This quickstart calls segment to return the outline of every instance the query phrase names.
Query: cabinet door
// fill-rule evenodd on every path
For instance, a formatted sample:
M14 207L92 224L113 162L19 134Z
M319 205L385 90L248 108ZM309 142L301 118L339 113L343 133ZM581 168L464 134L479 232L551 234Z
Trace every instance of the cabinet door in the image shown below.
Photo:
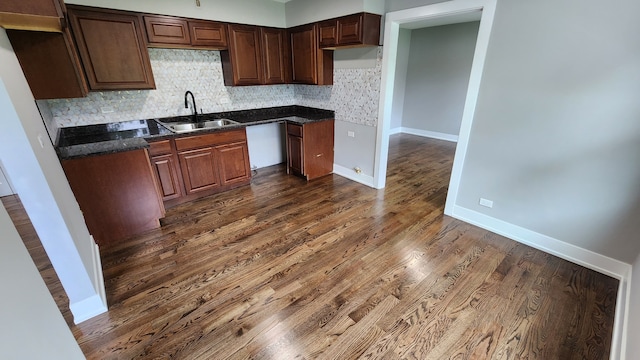
M165 155L161 155L152 157L151 162L154 169L163 201L170 200L182 196L182 188L179 177L177 163L173 154L169 154Z
M337 29L337 44L340 45L357 44L362 43L362 14L357 14L355 15L347 16L339 19Z
M296 83L320 85L333 85L333 51L325 50L321 50L319 47L317 24L311 24L293 28L289 30L289 34L291 50L292 82Z
M155 89L155 84L153 78L148 54L141 27L141 17L137 14L108 10L96 10L75 6L68 6L68 13L82 63L84 67L91 90L142 89Z
M334 20L330 20L324 21L319 23L319 41L320 47L329 47L337 45L337 22L334 18Z
M263 67L261 55L259 30L256 26L236 25L228 25L229 37L229 50L221 53L222 64L225 81L225 85L229 86L246 85L259 85L264 82L263 73Z
M314 24L294 28L290 30L290 37L292 57L292 80L294 83L317 84L317 58L316 53L318 50L315 45L316 33Z
M191 41L187 21L180 18L165 16L144 16L144 21L146 29L148 41L151 46L156 45L175 44L186 45L190 45Z
M334 152L334 120L327 120L305 124L303 128L304 150L304 162L303 173L308 180L314 179L331 173L333 172Z
M300 175L304 175L304 148L303 139L300 137L292 135L287 135L287 172Z
M178 154L182 172L186 193L190 194L212 189L220 185L219 178L217 170L218 166L215 160L214 149L210 147L194 150L182 152Z
M247 142L241 142L215 147L218 154L220 173L221 185L227 185L247 181L251 176L249 161Z
M209 21L189 21L188 23L191 39L191 45L201 47L209 47L217 49L227 49L227 40L226 25L221 23Z
M261 33L264 67L264 84L283 84L286 80L286 69L287 71L286 61L288 53L285 47L286 45L286 30L273 28L261 28Z
M68 28L61 33L15 30L6 31L35 99L77 98L87 96L88 88L83 71Z

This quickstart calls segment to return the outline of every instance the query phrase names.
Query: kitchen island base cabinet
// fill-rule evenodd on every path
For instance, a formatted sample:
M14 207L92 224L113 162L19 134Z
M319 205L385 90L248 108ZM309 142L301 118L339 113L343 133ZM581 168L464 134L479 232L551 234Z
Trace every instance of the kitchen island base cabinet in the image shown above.
M116 243L143 232L160 227L159 219L164 217L164 207L157 191L147 149L139 149L130 151L72 159L62 161L62 166L85 219L87 226L97 243L101 246Z
M334 151L334 120L325 120L303 124L287 123L287 173L303 176L308 180L310 180L333 173Z

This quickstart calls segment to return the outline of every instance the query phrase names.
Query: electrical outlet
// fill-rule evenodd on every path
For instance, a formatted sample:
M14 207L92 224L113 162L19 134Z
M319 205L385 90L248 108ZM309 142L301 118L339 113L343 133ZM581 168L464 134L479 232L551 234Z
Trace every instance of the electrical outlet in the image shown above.
M355 136L355 132L353 131L348 131L348 136L354 138Z
M484 198L480 198L479 200L479 204L482 206L489 208L492 208L493 206L493 201Z

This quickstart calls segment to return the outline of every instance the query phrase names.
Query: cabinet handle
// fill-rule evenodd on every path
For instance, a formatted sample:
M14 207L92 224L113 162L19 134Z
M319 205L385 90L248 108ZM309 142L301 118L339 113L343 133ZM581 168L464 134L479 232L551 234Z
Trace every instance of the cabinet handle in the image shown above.
M316 157L320 157L324 154L317 154Z

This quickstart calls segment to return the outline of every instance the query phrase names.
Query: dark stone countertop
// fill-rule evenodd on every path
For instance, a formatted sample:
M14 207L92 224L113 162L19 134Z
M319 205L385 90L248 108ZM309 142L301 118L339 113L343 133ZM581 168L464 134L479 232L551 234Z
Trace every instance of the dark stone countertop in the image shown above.
M298 106L289 106L205 114L198 115L198 120L203 121L217 119L228 119L236 121L241 124L181 133L175 133L161 125L158 121L165 123L190 121L192 116L184 116L120 122L114 123L60 128L56 148L59 158L63 160L94 155L113 153L134 150L148 147L148 141L196 135L239 128L248 126L287 121L298 124L334 119L334 111Z

